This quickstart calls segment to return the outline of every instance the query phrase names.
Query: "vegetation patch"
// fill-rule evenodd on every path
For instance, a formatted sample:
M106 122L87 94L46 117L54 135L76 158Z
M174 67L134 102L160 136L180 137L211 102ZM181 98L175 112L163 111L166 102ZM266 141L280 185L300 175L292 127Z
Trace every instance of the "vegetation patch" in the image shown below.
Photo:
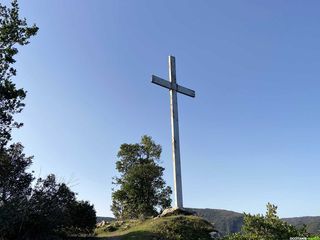
M180 215L176 216L172 216L168 217L161 221L157 227L156 231L158 234L166 239L171 240L197 239L201 240L210 239L210 232L214 231L212 224L201 218L194 216L187 216Z
M123 240L132 239L140 239L147 240L151 239L156 240L179 240L196 239L203 240L210 239L210 232L214 231L213 227L210 223L203 219L196 216L189 216L180 215L176 216L172 216L160 218L154 218L143 221L136 220L112 222L109 226L118 226L116 231L108 232L108 226L101 227L96 229L96 235L99 237L118 237Z

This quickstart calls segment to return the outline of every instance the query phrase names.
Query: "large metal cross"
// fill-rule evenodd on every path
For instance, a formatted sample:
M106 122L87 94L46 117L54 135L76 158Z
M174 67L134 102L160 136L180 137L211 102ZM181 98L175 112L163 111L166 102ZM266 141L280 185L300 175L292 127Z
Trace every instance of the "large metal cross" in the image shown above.
M195 97L195 92L192 90L181 86L177 84L176 80L176 76L175 57L169 55L169 81L160 78L156 76L152 75L152 83L156 84L169 89L170 91L170 100L171 118L172 140L173 163L174 177L175 201L175 206L178 208L183 208L182 184L181 175L180 149L179 138L178 113L177 92L184 94L191 97Z

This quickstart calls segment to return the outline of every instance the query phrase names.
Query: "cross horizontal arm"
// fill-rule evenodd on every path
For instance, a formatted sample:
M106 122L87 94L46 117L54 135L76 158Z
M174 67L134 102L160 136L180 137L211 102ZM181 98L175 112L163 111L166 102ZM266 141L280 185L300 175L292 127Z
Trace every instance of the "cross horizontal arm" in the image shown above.
M178 92L191 97L195 97L195 91L181 86L177 84L177 92Z
M168 81L158 77L154 75L152 75L152 83L153 83L171 90L176 90L178 92L191 97L195 97L195 91L192 90L181 86L177 84L172 85L172 83Z
M153 75L152 76L152 83L153 83L166 88L171 89L171 83L168 81Z

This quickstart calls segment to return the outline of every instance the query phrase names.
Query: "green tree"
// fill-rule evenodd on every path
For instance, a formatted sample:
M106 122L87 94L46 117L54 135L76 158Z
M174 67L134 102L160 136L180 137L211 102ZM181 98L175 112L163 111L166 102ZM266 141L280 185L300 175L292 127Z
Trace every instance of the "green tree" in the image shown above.
M39 178L35 186L31 197L28 203L28 218L25 222L23 231L26 236L33 239L45 239L45 237L51 236L56 234L60 234L64 233L64 229L69 225L69 216L68 211L75 202L75 193L70 190L64 183L57 183L55 175L51 174L46 177L45 179Z
M19 9L17 1L13 0L10 7L6 7L0 3L0 238L11 239L15 239L12 236L21 230L21 224L25 216L26 211L26 203L31 193L31 183L33 179L32 174L26 172L27 168L32 164L32 157L26 157L23 152L23 146L19 143L8 146L8 143L11 139L11 129L22 127L22 123L19 123L14 120L14 114L21 112L24 106L23 101L25 97L26 93L23 89L16 87L11 78L16 75L16 69L12 66L15 62L14 56L18 53L17 45L27 45L29 38L37 33L38 29L35 25L29 27L26 20L19 17Z
M118 153L119 160L116 163L116 168L120 174L120 177L116 177L114 183L115 185L119 186L119 190L114 190L112 196L112 203L111 210L117 218L137 218L153 216L164 209L171 206L170 194L172 193L171 188L167 186L163 178L162 179L164 168L159 165L162 148L152 140L152 138L148 136L143 136L140 143L134 144L122 144Z
M31 165L32 161L32 157L26 157L23 151L23 146L20 144L12 144L10 147L5 149L5 151L0 151L0 206L2 206L9 202L19 199L24 199L30 195L31 191L31 184L33 177L31 173L26 172L27 168Z
M12 79L16 74L16 70L14 67L15 57L18 52L18 46L28 45L30 37L36 35L38 29L35 25L29 26L25 19L19 17L19 8L17 0L13 0L10 7L5 6L0 3L0 239L4 239L8 240L15 239L54 239L51 237L63 234L88 233L93 231L96 216L93 206L86 202L80 202L76 200L76 194L70 190L66 184L62 183L57 183L54 175L52 174L45 179L39 179L33 189L31 184L34 179L32 172L27 171L32 163L32 157L25 156L22 144L18 143L10 145L12 129L21 127L22 123L15 121L14 116L22 111L25 106L23 102L26 96L26 91L16 86Z
M96 214L93 206L86 202L76 200L76 194L64 183L57 183L55 175L51 174L44 179L38 179L28 203L27 214L26 218L23 223L20 235L27 239L49 239L53 236L65 236L71 234L78 234L83 233L87 234L92 233L95 227L96 219Z
M232 234L224 239L227 240L279 240L290 239L290 237L304 237L308 235L305 227L301 229L297 229L297 228L281 220L277 215L277 206L267 203L267 211L265 215L258 214L256 215L244 214L244 223L240 233Z
M15 62L14 56L18 53L17 45L25 45L29 43L29 38L37 34L38 28L34 25L29 27L26 20L19 17L19 8L17 0L13 0L11 4L11 8L3 5L0 2L0 149L4 147L11 139L11 132L12 128L18 128L22 126L22 123L19 123L14 120L14 114L21 112L24 106L23 101L26 95L26 91L21 88L17 88L15 84L12 81L12 77L16 75L16 69L12 66Z
M23 151L23 146L20 144L13 144L7 148L5 147L0 150L0 238L5 237L9 239L16 234L20 232L21 228L21 224L24 220L26 216L26 209L27 203L32 191L31 184L33 178L32 173L28 173L26 170L32 164L32 157L26 157Z
M71 207L69 211L71 223L71 226L69 232L72 234L92 234L95 228L96 224L96 213L93 205L86 201L79 201L74 203Z

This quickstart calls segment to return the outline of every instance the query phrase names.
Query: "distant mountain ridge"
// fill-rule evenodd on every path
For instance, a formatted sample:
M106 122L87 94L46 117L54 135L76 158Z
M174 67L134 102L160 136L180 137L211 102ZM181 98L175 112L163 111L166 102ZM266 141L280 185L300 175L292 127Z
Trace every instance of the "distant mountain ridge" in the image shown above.
M231 233L239 232L241 229L242 224L243 226L243 214L237 212L219 209L211 209L207 208L203 209L195 208L189 208L187 209L193 212L194 212L199 216L214 224L215 229L219 231L222 235L227 235Z
M111 217L107 217L97 216L96 219L97 224L98 223L102 221L110 222L111 221L115 220L115 218Z
M316 234L320 234L320 216L304 216L306 217L301 217L285 218L281 219L295 226L299 227L303 227L304 223L307 227L307 231L310 233Z
M195 212L199 216L204 218L210 222L214 224L215 228L223 235L226 235L232 233L239 232L243 223L243 214L237 212L219 209L213 209L205 208L207 209L187 208L191 211ZM303 217L283 218L283 220L297 227L301 228L305 224L309 233L316 234L320 234L320 215L315 217Z

